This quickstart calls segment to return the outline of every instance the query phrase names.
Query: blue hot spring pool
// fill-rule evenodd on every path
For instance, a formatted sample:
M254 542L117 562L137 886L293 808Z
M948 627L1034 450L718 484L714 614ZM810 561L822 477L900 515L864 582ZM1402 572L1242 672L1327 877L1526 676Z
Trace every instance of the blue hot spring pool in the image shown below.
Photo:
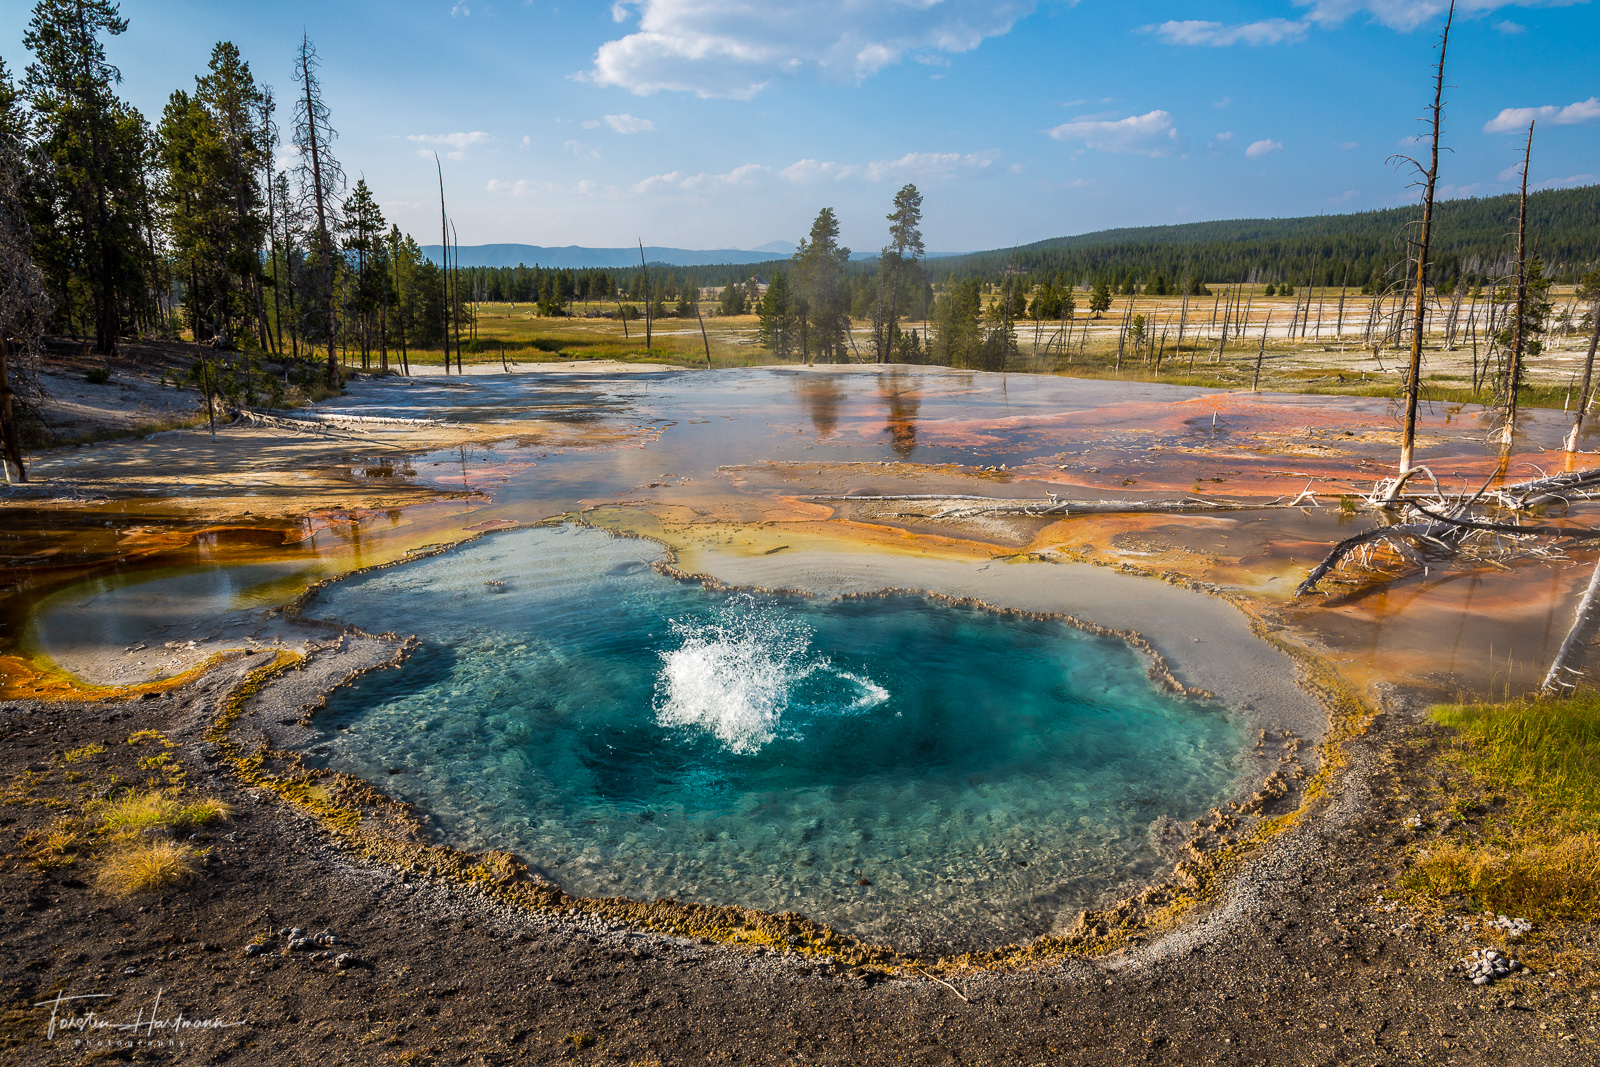
M1128 889L1171 861L1180 821L1192 819L1234 791L1243 772L1244 722L1223 708L1164 693L1146 677L1146 661L1119 639L1089 635L1062 622L1013 616L907 596L830 600L713 591L656 573L657 546L571 526L505 532L414 563L357 576L325 589L307 613L354 623L369 631L418 632L424 643L402 668L367 675L331 696L311 759L379 781L423 810L440 838L467 848L509 848L571 893L685 900L799 911L853 933L923 950L981 947L1066 927L1081 908Z

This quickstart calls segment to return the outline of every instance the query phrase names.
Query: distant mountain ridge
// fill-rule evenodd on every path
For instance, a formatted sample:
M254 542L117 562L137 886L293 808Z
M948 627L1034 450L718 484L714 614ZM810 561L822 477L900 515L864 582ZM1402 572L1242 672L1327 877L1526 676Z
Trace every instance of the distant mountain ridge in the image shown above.
M1046 277L1058 273L1075 282L1084 279L1146 278L1156 272L1173 281L1192 271L1210 282L1316 276L1318 284L1364 283L1376 272L1390 277L1407 254L1405 240L1421 211L1414 206L1343 214L1274 218L1250 218L1110 229L973 253L942 260L938 268L955 276L991 277L1005 271ZM1431 273L1437 278L1503 276L1515 251L1514 232L1519 201L1515 193L1488 197L1441 200L1435 206ZM1528 234L1531 248L1554 276L1569 278L1600 265L1600 184L1532 192L1528 198Z
M519 266L568 269L596 268L613 269L637 268L640 264L639 246L616 248L577 246L539 246L520 244L489 244L474 246L461 246L452 253L463 268L498 268ZM644 257L651 266L700 267L730 265L749 265L790 259L798 248L792 242L772 241L752 249L728 249L694 250L660 246L643 246ZM422 245L422 252L429 261L436 264L440 261L440 245ZM857 262L877 259L879 252L854 252L850 259ZM962 253L929 253L929 259Z
M555 247L520 244L489 244L474 246L459 246L451 255L463 267L515 267L519 265L553 268L618 268L639 267L640 247L600 248L571 245ZM793 255L796 246L789 242L773 241L753 249L729 249L695 250L657 246L644 246L643 255L649 263L679 266L700 266L753 263L787 259ZM438 264L441 259L441 245L423 245L422 252L429 261Z

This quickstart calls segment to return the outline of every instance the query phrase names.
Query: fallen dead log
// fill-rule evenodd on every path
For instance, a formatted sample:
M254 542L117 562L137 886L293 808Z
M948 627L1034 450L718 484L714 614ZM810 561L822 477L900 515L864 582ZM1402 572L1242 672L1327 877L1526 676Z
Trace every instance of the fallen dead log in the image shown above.
M1567 538L1577 540L1600 540L1600 529L1585 527L1565 527L1546 525L1523 525L1472 520L1436 514L1413 502L1411 507L1433 520L1451 526L1465 529L1521 535L1531 535Z
M1523 510L1547 504L1563 504L1600 497L1600 468L1583 471L1571 471L1501 487L1495 494L1502 506L1515 510Z
M1371 529L1338 542L1334 547L1295 590L1293 596L1298 597L1313 592L1320 581L1354 551L1364 545L1388 539L1411 537L1448 548L1449 544L1440 537L1452 533L1450 525L1436 522L1422 523L1403 523Z
M428 426L440 425L440 420L396 417L369 416L331 412L285 412L283 413L256 413L267 417L281 419L292 422L304 422L326 424Z
M326 425L305 420L285 418L240 408L237 412L237 417L253 425L296 432L335 437L343 436L335 433Z
M1427 522L1409 522L1374 528L1339 542L1296 589L1294 595L1298 597L1314 591L1318 582L1356 549L1381 540L1392 540L1398 546L1402 538L1416 539L1447 551L1455 551L1468 531L1490 532L1522 537L1547 537L1577 540L1600 540L1600 530L1584 527L1569 527L1491 522L1437 513L1414 501L1408 501L1406 505L1426 518Z
M948 494L909 494L905 495L820 495L805 498L814 501L906 502L971 501L983 504L956 507L937 512L932 518L963 518L983 515L1062 516L1086 514L1146 513L1187 513L1256 510L1294 506L1280 497L1270 501L1255 503L1224 501L1211 501L1193 497L1177 500L1070 500L1053 496L1047 499L1000 499L989 497Z
M1580 651L1593 637L1600 621L1600 613L1595 610L1600 601L1600 561L1597 561L1586 590L1576 609L1573 622L1558 652L1541 684L1541 692L1547 695L1565 695L1576 689L1576 678L1582 676L1582 672L1570 665Z

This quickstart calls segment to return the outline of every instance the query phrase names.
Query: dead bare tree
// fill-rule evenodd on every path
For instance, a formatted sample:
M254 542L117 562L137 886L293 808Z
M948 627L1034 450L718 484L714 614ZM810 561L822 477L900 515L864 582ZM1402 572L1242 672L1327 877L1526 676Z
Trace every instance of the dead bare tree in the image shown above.
M1526 250L1527 182L1535 120L1531 120L1529 124L1522 171L1517 234L1517 266L1514 320L1512 327L1512 343L1504 385L1505 393L1501 445L1503 451L1509 451L1512 445L1518 408L1518 393L1523 379L1523 364L1526 341L1526 309L1528 290Z
M1564 445L1566 452L1576 452L1585 414L1591 398L1594 363L1597 349L1600 345L1600 270L1585 276L1578 289L1576 296L1590 302L1591 333L1584 367L1582 387L1574 415L1573 425Z
M639 244L641 259L642 284L645 307L646 349L648 353L652 345L652 330L653 310L649 282L649 275L641 238Z
M1440 41L1435 80L1435 93L1431 111L1430 164L1425 170L1415 158L1409 156L1393 157L1410 163L1420 172L1423 189L1422 213L1416 256L1414 319L1406 384L1406 401L1397 484L1413 468L1416 421L1420 391L1422 350L1426 309L1427 277L1435 191L1438 176L1444 76L1449 33L1453 20L1454 4L1452 0Z
M1264 324L1252 381L1252 392L1259 392L1259 381L1267 338L1272 317L1272 311L1269 310Z
M442 166L436 151L434 154L440 194L441 220L441 262L442 270L441 279L444 298L441 302L443 318L442 324L444 340L444 372L447 376L450 372L450 332L453 310L449 296L449 225L446 211L444 188L442 180Z
M336 251L331 235L335 220L333 214L345 184L345 176L340 166L329 150L329 143L337 135L329 123L329 110L323 101L316 73L319 63L317 53L304 34L295 59L295 77L303 89L296 97L293 142L300 151L299 170L303 197L313 207L317 221L316 239L321 278L327 349L327 384L336 389L339 383L336 343L335 297L333 279Z
M1295 597L1308 594L1346 559L1356 557L1371 562L1371 551L1381 546L1424 570L1431 564L1421 553L1433 550L1440 559L1464 554L1492 565L1504 566L1503 559L1558 556L1541 539L1589 542L1600 540L1600 529L1542 524L1522 525L1480 517L1472 510L1480 505L1494 511L1520 513L1549 504L1561 504L1600 497L1600 469L1559 474L1490 492L1489 483L1501 472L1497 469L1474 494L1446 495L1427 466L1417 465L1405 478L1424 473L1433 483L1434 493L1393 499L1389 483L1381 482L1366 501L1387 519L1384 523L1338 542L1295 590Z

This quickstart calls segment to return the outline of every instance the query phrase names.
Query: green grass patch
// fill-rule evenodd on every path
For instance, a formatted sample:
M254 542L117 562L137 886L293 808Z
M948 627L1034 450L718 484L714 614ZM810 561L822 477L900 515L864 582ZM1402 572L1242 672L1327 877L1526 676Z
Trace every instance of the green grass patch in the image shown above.
M1524 818L1556 822L1569 829L1600 829L1600 696L1578 696L1568 700L1548 700L1486 705L1446 705L1432 709L1433 719L1458 731L1455 751L1462 764L1477 777L1520 792Z
M1600 695L1581 695L1568 700L1526 700L1499 704L1441 705L1430 710L1434 720L1457 731L1444 758L1465 771L1476 795L1458 796L1453 807L1467 822L1448 838L1424 848L1404 880L1412 887L1439 896L1465 896L1477 906L1530 918L1600 920Z

